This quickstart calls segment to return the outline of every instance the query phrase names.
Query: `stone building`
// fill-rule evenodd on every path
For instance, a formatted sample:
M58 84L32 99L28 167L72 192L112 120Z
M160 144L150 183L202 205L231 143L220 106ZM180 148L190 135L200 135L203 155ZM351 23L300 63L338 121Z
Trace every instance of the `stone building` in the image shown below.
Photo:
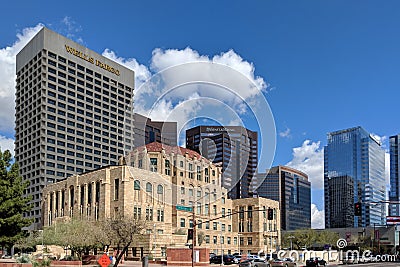
M222 249L224 254L237 252L252 253L275 250L280 244L280 215L279 202L264 198L252 198L232 200L227 198L227 190L221 186L221 168L203 157L197 152L177 146L172 147L158 143L151 143L133 150L127 157L127 165L111 166L70 177L65 180L49 185L44 189L42 207L45 226L51 225L62 217L73 217L91 220L100 220L113 217L120 213L144 220L149 224L143 235L148 235L143 243L137 244L129 250L128 256L139 258L150 253L157 258L166 258L166 247L186 247L188 229L193 228L193 216L196 223L196 238L195 246L206 247L212 252L220 254ZM274 216L272 220L268 220L267 210L272 208Z

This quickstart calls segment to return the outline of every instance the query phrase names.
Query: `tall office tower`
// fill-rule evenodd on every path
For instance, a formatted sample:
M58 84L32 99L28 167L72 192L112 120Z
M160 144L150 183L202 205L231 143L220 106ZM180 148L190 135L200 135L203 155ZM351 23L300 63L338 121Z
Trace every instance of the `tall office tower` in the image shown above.
M343 226L352 228L354 224L354 182L353 178L347 175L342 176L338 176L328 180L328 191L330 198L336 200L329 202L329 207L325 208L330 210L330 228L342 228Z
M311 228L311 184L308 180L308 175L295 169L284 166L277 166L272 168L266 173L257 173L258 188L255 190L258 196L267 198L278 201L280 203L281 213L281 230L291 230Z
M399 156L400 146L399 139L400 141L400 134L389 137L391 138L389 139L390 149L390 183L389 200L394 201L400 203L400 183L399 168L400 160ZM389 216L400 216L400 204L389 204Z
M166 145L173 146L177 146L177 122L157 121L152 121L151 119L137 113L134 113L134 147L138 147L154 142L158 142Z
M15 157L20 166L20 175L30 183L24 195L32 196L33 210L23 216L35 218L34 227L41 227L41 191L46 184L56 182L74 174L78 174L104 166L117 164L119 157L132 148L133 141L131 109L134 83L134 72L46 28L42 28L32 40L18 53L16 67L17 76L16 87L16 124Z
M370 134L360 127L356 127L327 134L328 142L324 149L324 182L325 204L325 224L326 228L343 227L363 227L376 224L381 225L385 223L385 205L382 203L385 199L385 153L381 146L381 143ZM344 207L344 199L348 200L352 199L351 206L358 202L362 203L362 216L356 216L347 212L343 213L338 212ZM337 216L342 216L342 220L337 220Z
M197 126L186 131L186 147L200 153L214 163L221 163L223 172L222 181L222 185L229 190L228 197L232 199L245 198L251 196L251 182L256 173L258 158L258 140L257 133L240 126Z

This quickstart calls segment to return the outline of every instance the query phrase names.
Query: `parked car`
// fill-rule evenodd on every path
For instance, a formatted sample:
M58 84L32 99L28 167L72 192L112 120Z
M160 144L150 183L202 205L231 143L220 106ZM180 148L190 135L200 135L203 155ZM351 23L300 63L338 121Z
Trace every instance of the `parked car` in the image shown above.
M235 262L235 257L232 255L223 255L223 263L226 265L230 264L234 264ZM211 263L221 264L221 255L215 255L217 256L213 256L210 260L210 264Z
M260 259L261 258L257 255L253 255L249 254L248 256L247 254L247 259L254 259L252 260L256 259Z
M233 255L239 262L242 258L242 255L238 254L233 254Z
M253 265L253 267L269 267L271 266L269 261L264 259L258 258L260 259L254 259L252 263Z
M243 260L239 263L239 267L269 267L271 266L268 260L257 258L259 259L247 259Z
M239 263L239 267L252 267L253 265L253 260L249 259L243 259L245 260L241 260Z
M280 267L278 266L292 267L297 266L296 262L289 258L286 258L282 259L274 259L269 262L271 267Z
M327 264L325 260L319 257L313 257L307 260L306 261L306 266L309 267L313 267L326 266L326 264Z

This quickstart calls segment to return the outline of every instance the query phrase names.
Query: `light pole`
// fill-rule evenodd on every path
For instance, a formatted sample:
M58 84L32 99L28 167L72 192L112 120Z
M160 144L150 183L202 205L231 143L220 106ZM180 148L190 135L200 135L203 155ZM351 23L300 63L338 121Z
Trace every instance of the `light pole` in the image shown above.
M238 233L238 251L239 255L241 255L240 246L240 236L242 236L242 234Z
M219 222L221 231L220 236L221 253L221 266L224 265L223 256L223 248L222 244L223 246L222 239L223 235L222 230L222 223L221 221Z
M41 241L42 253L42 257L44 260L44 234L43 230L39 230L37 231L41 232Z
M153 224L153 236L154 234L153 241L153 259L155 258L156 248L156 224Z
M273 246L272 245L272 238L273 232L271 229L269 232L270 233L269 237L270 239L270 254L272 255Z
M191 251L191 263L192 267L194 267L194 261L195 251L194 249L196 245L196 225L195 212L196 200L195 195L196 193L195 186L191 184L188 186L191 186L193 189L193 193L192 200L193 198L192 208L192 212L193 220L192 224L193 230L192 244Z
M293 250L292 243L292 239L296 237L293 236L289 236L286 238L290 239L290 249Z

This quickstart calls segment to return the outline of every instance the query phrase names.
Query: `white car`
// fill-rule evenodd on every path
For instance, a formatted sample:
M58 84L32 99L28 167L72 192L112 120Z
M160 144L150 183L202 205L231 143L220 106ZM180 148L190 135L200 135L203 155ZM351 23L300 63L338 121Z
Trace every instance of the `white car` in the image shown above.
M261 258L257 255L247 255L247 259L252 259L252 260L256 259L260 259Z

